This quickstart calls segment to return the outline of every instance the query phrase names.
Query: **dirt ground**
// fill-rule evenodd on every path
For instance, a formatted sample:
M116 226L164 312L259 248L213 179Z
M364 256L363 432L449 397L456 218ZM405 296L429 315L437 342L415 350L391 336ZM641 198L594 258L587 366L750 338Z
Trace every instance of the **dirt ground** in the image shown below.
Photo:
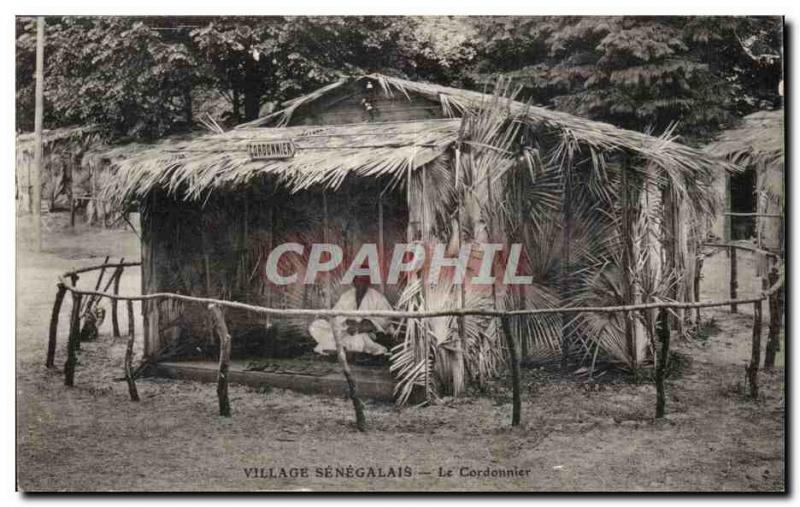
M522 427L511 429L508 395L458 399L423 408L367 403L369 433L356 432L348 400L231 385L232 418L218 417L215 385L154 379L138 380L142 402L130 403L121 374L125 338L112 338L108 315L99 342L82 345L74 389L62 385L69 301L62 310L56 371L44 369L48 325L58 273L98 262L106 255L139 260L138 238L130 231L64 228L64 217L50 217L43 253L32 253L29 223L18 218L16 371L17 387L17 471L19 488L25 491L201 491L259 490L350 491L752 491L773 492L784 491L784 369L760 373L763 397L755 403L743 395L744 366L749 356L752 308L732 316L727 309L703 310L703 318L714 318L717 330L706 340L679 341L676 350L689 359L681 375L668 383L668 417L654 421L655 394L653 384L556 382L535 382L535 372L526 371ZM725 296L725 254L706 261L703 297ZM131 269L123 282L123 291L138 291L139 275ZM753 261L739 260L743 279L753 279ZM487 472L511 471L510 476L481 477ZM755 291L755 285L741 282L742 295ZM121 329L127 329L126 314L121 311Z

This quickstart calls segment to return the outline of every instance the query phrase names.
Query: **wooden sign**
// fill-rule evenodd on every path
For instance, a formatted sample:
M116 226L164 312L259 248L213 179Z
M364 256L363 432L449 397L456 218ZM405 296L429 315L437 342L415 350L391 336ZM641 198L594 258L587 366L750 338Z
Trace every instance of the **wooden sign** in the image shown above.
M252 160L260 160L283 159L292 158L296 151L295 145L291 139L277 139L279 140L262 141L252 142L248 144L248 151Z

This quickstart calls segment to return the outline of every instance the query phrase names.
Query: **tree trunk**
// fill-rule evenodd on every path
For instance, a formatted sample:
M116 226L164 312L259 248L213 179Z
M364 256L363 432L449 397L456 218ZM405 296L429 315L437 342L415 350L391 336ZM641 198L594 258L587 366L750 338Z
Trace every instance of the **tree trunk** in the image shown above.
M262 84L260 75L248 75L245 80L244 97L243 96L245 121L250 121L256 119L259 115L262 95L261 90Z
M241 123L242 119L241 119L240 96L238 89L234 87L232 90L232 113L235 123Z

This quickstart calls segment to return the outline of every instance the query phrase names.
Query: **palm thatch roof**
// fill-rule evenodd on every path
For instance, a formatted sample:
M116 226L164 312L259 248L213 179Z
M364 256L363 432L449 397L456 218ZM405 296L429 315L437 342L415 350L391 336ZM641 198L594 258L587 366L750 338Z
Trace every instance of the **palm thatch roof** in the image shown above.
M668 166L693 170L706 170L712 162L707 155L698 150L662 137L655 137L640 132L622 129L607 123L587 119L562 112L531 105L517 101L509 101L508 107L510 115L518 119L560 131L566 140L573 141L599 151L623 150L631 152L662 167ZM279 126L288 124L293 114L299 108L316 100L350 82L369 80L376 81L387 96L417 94L440 103L445 113L451 116L460 116L464 111L477 109L491 100L491 94L404 79L374 73L355 77L344 77L338 81L305 95L283 103L282 109L236 128L248 128L270 125Z
M724 158L742 167L766 165L773 165L782 166L784 155L784 114L782 109L773 111L760 111L744 117L737 127L724 131L715 142L706 147L708 152L716 156Z
M42 139L45 150L50 145L57 142L66 141L83 141L87 136L99 133L99 128L94 125L88 125L86 126L77 126L65 127L54 129L45 129L42 133ZM33 132L22 133L17 135L17 144L19 149L33 151L36 138Z
M333 190L337 189L348 175L367 177L389 176L396 184L408 172L428 163L441 155L457 139L460 119L435 120L337 125L313 127L257 128L237 129L226 133L207 135L184 141L163 141L134 157L119 161L115 179L104 190L105 198L121 203L144 196L153 188L162 188L187 200L199 199L216 188L233 188L247 184L258 177L269 176L293 193L316 185ZM251 158L250 149L254 142L291 140L296 153L288 158L263 160Z
M190 141L161 143L132 158L119 162L113 184L104 189L105 197L115 202L123 202L142 197L157 186L185 199L199 199L214 189L246 184L259 176L272 175L293 193L316 185L335 190L348 174L363 176L390 176L398 183L408 172L436 159L457 139L460 126L459 118L464 112L478 110L493 101L493 95L375 74L347 77L306 95L283 103L283 109L254 121L243 124L228 132L206 135ZM640 159L638 165L679 178L700 179L712 175L723 163L707 153L675 142L667 136L655 137L509 99L504 101L509 118L541 128L556 136L559 148L549 155L560 153L570 159L576 152L602 165L604 153L629 153ZM286 127L295 111L347 84L362 80L376 82L385 95L410 97L413 93L439 102L445 114L454 119L321 126ZM250 143L291 138L297 147L295 157L279 160L252 160L248 152Z

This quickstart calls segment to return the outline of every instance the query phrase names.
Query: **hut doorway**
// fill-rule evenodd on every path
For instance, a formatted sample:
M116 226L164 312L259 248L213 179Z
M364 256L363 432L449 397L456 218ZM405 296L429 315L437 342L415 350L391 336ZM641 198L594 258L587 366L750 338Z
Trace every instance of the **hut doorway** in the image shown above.
M276 308L325 308L335 303L348 288L340 283L344 271L364 243L393 245L405 239L409 213L403 190L386 191L388 181L347 178L337 189L326 192L309 190L293 194L266 183L235 192L218 192L202 203L181 201L162 193L151 195L144 218L143 274L146 291L194 294ZM323 356L313 351L316 343L308 331L314 317L269 317L228 307L224 314L232 340L230 371L231 381L256 386L267 385L307 392L342 393L344 382L335 356ZM218 367L219 344L208 323L208 313L202 305L174 305L166 303L149 306L148 352L160 358L151 365L151 373L159 376L213 381ZM331 275L331 283L305 284L302 275L291 285L279 286L270 283L265 275L266 258L276 245L289 242L301 244L305 254L287 257L291 262L286 273L302 273L313 243L339 244L343 251L343 262ZM387 357L348 352L351 368L365 397L390 401L394 399L394 384ZM402 286L387 286L380 290L393 306L397 302Z
M730 211L736 213L755 213L757 209L756 187L757 179L756 173L754 169L750 168L741 173L731 175L730 180ZM756 222L754 216L731 216L731 240L745 240L756 236Z

